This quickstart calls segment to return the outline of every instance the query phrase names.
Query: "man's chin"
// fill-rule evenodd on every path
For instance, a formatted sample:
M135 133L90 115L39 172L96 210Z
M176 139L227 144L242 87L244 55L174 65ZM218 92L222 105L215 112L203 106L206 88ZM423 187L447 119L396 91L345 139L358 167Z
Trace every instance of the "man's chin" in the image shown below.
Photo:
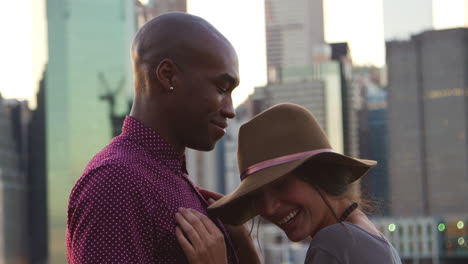
M215 148L216 142L215 140L215 142L211 142L202 144L191 144L187 146L188 148L200 151L204 151L206 152L211 151Z

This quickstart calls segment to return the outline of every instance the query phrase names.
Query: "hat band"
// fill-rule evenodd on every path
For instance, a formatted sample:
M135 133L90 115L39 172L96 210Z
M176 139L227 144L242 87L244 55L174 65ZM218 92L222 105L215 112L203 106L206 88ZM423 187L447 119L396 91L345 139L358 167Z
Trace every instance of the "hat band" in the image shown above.
M320 153L329 152L336 152L332 149L317 149L317 150L302 152L283 156L268 160L255 164L249 167L242 173L240 177L241 181L248 177L250 175L258 171L274 166L301 159L308 156L312 156L316 155Z

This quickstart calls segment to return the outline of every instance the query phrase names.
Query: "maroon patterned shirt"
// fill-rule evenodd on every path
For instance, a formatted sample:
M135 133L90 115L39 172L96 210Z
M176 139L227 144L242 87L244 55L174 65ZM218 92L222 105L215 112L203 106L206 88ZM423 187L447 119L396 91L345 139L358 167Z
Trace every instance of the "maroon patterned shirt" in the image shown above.
M121 135L115 138L91 160L81 177L74 186L69 199L66 241L68 263L187 263L186 258L176 239L175 232L175 214L179 207L192 208L206 215L207 204L188 177L186 172L184 158L152 129L145 126L134 118L126 116ZM225 234L229 264L238 262L228 235L219 220L212 219Z

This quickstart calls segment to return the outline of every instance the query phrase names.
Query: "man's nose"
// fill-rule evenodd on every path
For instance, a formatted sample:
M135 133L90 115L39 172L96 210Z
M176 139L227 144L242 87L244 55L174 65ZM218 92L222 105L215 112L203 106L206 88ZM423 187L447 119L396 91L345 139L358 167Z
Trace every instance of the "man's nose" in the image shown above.
M222 115L227 118L230 119L234 118L236 116L235 111L233 105L232 98L230 95L229 97L225 99L222 108Z

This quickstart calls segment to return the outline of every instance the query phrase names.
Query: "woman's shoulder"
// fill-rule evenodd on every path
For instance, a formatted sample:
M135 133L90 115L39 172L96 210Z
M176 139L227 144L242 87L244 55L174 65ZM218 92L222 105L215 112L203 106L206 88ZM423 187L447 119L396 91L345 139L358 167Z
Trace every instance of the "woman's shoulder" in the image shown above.
M386 255L391 256L391 246L384 237L373 234L356 225L346 222L331 225L321 230L315 235L310 244L308 252L310 253L320 251L332 256L341 261L356 259L360 259L363 260L362 257L372 259L376 258L380 259ZM365 263L373 263L371 262L362 262Z
M338 242L335 240L339 239L340 242L345 243L352 242L357 239L362 240L366 240L379 242L388 243L386 239L383 236L374 234L357 225L347 222L341 222L343 223L334 224L324 228L317 233L311 243L318 243L322 244L323 242L328 240L333 241L334 246Z

